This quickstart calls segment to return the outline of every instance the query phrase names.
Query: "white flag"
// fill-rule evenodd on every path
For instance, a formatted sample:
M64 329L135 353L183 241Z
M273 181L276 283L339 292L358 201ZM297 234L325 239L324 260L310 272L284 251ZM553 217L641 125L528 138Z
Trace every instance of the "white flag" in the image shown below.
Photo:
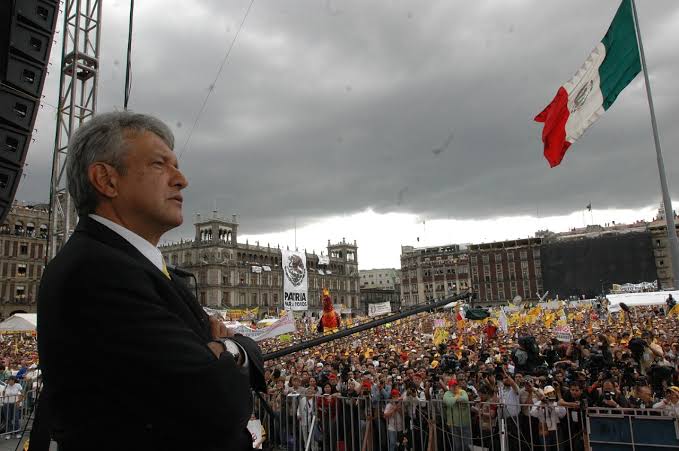
M306 253L297 251L282 250L282 260L281 264L284 275L284 293L283 300L285 310L299 311L304 310L308 310L308 275L306 257Z

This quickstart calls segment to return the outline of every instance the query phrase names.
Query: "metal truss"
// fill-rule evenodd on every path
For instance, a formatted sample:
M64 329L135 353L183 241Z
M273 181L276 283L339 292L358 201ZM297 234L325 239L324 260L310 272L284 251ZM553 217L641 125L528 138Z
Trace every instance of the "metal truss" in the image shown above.
M62 56L58 110L50 192L50 222L49 227L48 258L52 259L70 236L77 221L77 215L68 190L65 171L70 137L75 130L94 115L96 110L97 91L99 68L101 10L101 0L65 0Z

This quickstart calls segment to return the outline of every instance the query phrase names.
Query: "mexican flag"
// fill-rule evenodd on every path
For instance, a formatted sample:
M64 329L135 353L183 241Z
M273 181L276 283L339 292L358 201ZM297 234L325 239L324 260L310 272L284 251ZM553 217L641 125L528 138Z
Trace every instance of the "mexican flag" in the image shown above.
M635 77L641 70L639 51L633 17L631 0L623 0L604 38L593 50L583 65L569 81L560 87L554 99L542 112L535 117L535 121L544 123L542 138L544 145L544 154L551 168L559 165L568 149L614 102L620 93Z

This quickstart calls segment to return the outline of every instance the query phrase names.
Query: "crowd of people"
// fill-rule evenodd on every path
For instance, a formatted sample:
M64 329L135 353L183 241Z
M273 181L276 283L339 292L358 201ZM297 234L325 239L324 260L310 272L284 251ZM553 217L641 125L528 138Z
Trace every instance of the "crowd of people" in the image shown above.
M434 433L446 449L467 449L470 444L498 450L503 435L509 450L523 449L525 444L563 449L584 449L586 437L582 434L585 408L592 407L611 409L636 408L654 415L679 416L679 327L677 316L660 306L636 307L610 314L605 303L563 305L554 311L531 307L499 320L495 315L479 322L462 319L455 311L421 314L268 362L265 376L273 416L259 408L258 415L268 417L269 446L296 443L301 447L311 440L311 449L362 449L365 440L371 441L375 449L424 449ZM264 353L282 346L275 339L261 343ZM294 340L304 341L304 332ZM570 330L570 336L556 333Z
M37 369L37 341L35 336L30 334L9 334L0 336L0 434L7 440L20 437L22 413L30 409L34 401L35 388L39 373Z

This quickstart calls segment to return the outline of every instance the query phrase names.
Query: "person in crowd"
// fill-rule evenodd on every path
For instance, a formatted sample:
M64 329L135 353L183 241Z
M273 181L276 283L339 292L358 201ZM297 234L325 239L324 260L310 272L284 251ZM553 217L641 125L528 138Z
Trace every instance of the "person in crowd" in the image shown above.
M619 389L613 380L607 378L603 383L600 389L598 389L598 398L595 405L599 407L618 408L625 408L629 407L628 401Z
M570 445L573 451L580 451L584 450L584 433L585 413L587 406L587 401L584 395L583 388L581 384L577 382L571 382L571 384L558 401L558 405L567 409L566 429L562 428L561 440L571 441Z
M399 437L403 432L404 428L403 413L403 406L401 402L399 390L392 389L390 393L390 400L386 405L383 412L387 425L388 451L396 451L399 441Z
M555 446L558 441L558 434L559 424L562 418L566 416L566 408L558 405L555 389L552 386L548 385L543 388L541 399L532 406L530 412L532 416L538 419L538 429L537 434L539 446L551 447Z
M21 438L20 428L21 410L21 403L24 397L22 388L18 381L17 377L13 375L7 379L7 384L2 395L2 416L6 428L5 433L5 439L9 440L14 433L16 438Z
M317 416L320 422L323 443L321 449L335 451L337 447L337 424L336 420L338 412L338 406L337 399L340 393L332 393L332 387L330 383L325 383L323 387L323 395L317 398Z
M448 382L448 388L443 397L443 402L446 408L446 424L450 432L453 451L467 451L471 442L472 433L469 398L466 391L463 389L456 378L451 378Z
M673 416L671 417L679 418L679 387L675 386L672 386L667 388L664 398L653 406L654 409L660 409L664 415Z
M473 404L471 408L473 425L473 445L494 449L499 449L500 444L498 430L498 399L494 387L482 382L478 390L480 399L477 403Z
M500 371L498 374L502 376L502 382L498 388L499 400L504 405L502 411L502 418L504 418L507 432L509 448L510 451L520 451L520 431L519 424L520 402L520 391L519 384L523 381L523 376L520 372L515 375L516 379L512 378L504 368L500 367Z
M652 388L648 384L644 383L639 383L641 384L636 385L632 394L629 398L629 407L640 409L645 409L654 407L655 402Z
M306 450L306 445L310 439L311 441L310 450L317 451L318 448L313 436L312 423L314 423L313 419L316 412L315 403L316 403L315 399L316 393L313 388L307 388L304 396L298 404L298 408L296 413L302 437L302 441Z

